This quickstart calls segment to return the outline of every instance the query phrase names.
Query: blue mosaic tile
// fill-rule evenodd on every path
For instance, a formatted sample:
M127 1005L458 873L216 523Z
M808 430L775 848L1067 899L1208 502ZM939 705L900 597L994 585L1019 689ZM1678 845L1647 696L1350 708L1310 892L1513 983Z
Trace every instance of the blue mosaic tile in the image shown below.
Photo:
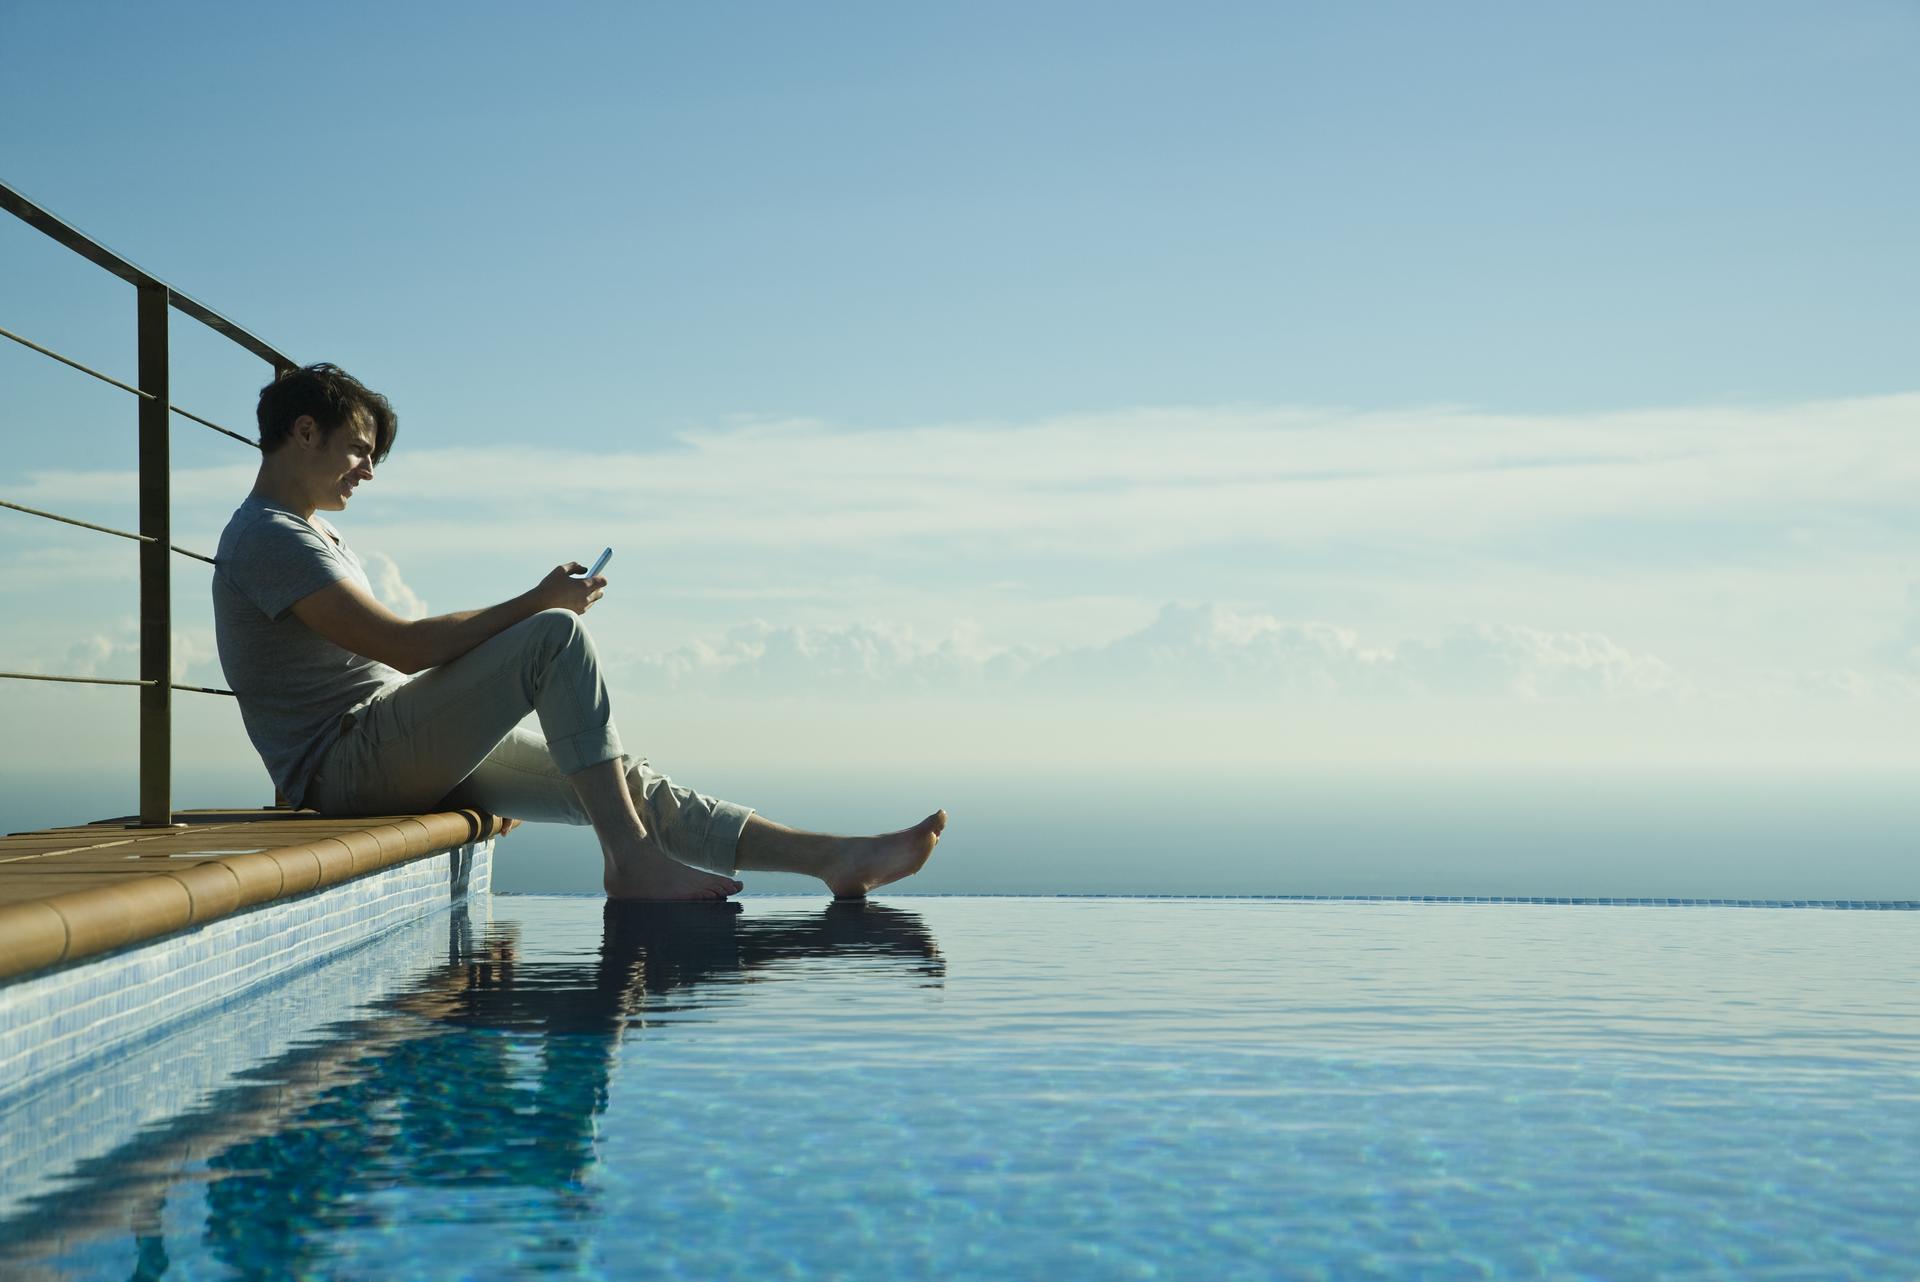
M205 1009L232 1001L254 987L304 968L421 917L448 908L461 888L453 853L443 853L295 898L262 905L187 932L0 985L0 1106L47 1075L155 1035ZM490 885L491 842L458 853L482 877L465 879L465 893L472 896L476 879Z

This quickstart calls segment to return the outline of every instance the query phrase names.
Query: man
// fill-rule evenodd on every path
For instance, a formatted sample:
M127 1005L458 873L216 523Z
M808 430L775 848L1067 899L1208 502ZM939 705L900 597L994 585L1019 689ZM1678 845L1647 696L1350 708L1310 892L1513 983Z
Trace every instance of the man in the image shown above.
M740 891L734 870L803 872L820 878L837 897L854 897L919 870L946 826L944 810L898 832L852 839L797 831L763 820L750 809L683 789L623 752L591 639L580 621L608 584L576 564L558 565L528 592L488 608L407 621L376 601L361 563L320 511L341 512L393 446L398 421L388 401L331 364L289 371L261 391L257 414L263 459L253 488L222 533L212 582L218 652L250 737L282 795L292 803L339 815L399 813L468 807L527 820L593 825L603 851L605 893L621 899L712 900ZM539 733L519 725L530 711L538 715Z

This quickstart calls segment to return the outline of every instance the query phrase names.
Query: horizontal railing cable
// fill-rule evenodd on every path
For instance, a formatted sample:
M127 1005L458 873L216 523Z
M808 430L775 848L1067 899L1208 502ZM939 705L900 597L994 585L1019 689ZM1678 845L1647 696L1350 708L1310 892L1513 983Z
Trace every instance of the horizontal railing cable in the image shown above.
M169 407L172 413L218 432L257 450L259 446L255 440L231 430L174 405Z
M153 394L123 382L0 326L0 335L69 366L92 377L147 400L153 399ZM169 405L171 412L258 450L258 444L254 440L176 405Z
M171 683L172 690L195 692L230 697L237 697L233 692L229 690L176 683Z
M28 514L79 527L144 543L158 542L151 536L104 526L0 499L0 506Z
M105 526L3 500L0 500L0 506L47 519L143 543L153 543L158 541L151 536ZM214 558L176 545L168 544L172 551L209 564L217 564Z
M19 679L62 683L119 686L150 687L156 685L155 681L140 679L117 679L0 671L0 679ZM237 697L229 690L178 683L169 683L170 689L231 697Z
M0 326L0 335L106 383L144 399L154 399L152 394L90 367L74 359L45 347Z
M30 673L0 672L0 678L44 681L66 683L124 686L150 686L156 683L152 681L135 679L113 679Z

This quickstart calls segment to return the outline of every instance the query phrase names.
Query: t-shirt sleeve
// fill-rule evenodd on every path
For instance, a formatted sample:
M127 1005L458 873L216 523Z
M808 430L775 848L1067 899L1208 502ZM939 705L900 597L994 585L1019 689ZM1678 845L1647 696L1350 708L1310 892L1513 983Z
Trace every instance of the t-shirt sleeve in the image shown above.
M279 622L297 601L352 574L340 555L312 528L285 515L270 512L246 528L219 566L230 582L242 595L271 619Z

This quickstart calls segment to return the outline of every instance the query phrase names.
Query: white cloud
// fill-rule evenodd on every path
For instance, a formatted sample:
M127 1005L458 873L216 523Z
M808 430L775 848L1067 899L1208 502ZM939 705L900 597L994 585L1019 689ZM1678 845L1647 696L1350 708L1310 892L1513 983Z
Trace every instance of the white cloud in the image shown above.
M742 694L817 693L823 690L957 693L984 687L1005 687L1032 668L1040 656L1029 647L993 647L984 642L977 627L964 624L938 639L921 638L908 626L862 623L845 626L776 626L757 620L732 629L717 640L695 642L660 653L627 655L616 661L674 688L722 690Z
M1881 658L1904 673L1920 676L1920 581L1908 585L1906 592L1906 613L1899 632L1882 650Z
M1779 709L1795 703L1851 707L1858 710L1911 717L1905 705L1920 698L1920 674L1888 668L1867 669L1850 666L1823 666L1800 669L1767 668L1754 672L1743 694L1756 709Z
M404 580L399 567L393 558L382 552L370 551L362 555L376 598L389 609L404 618L417 619L426 617L430 612L426 603Z
M1149 626L1100 646L1067 649L1049 658L1036 675L1038 683L1069 690L1168 695L1237 691L1277 697L1320 698L1345 693L1371 695L1404 688L1393 674L1396 658L1391 648L1365 644L1351 628L1319 622L1287 622L1265 615L1238 613L1218 607L1167 604Z
M1409 641L1400 647L1396 657L1416 689L1470 696L1511 696L1526 700L1566 698L1616 700L1652 697L1689 698L1693 685L1656 656L1633 653L1604 634L1553 632L1513 625L1477 625L1436 641Z
M139 678L140 644L137 623L128 619L112 633L93 633L71 644L59 664L36 658L28 660L27 670L69 676L132 679ZM189 629L172 632L172 681L193 684L207 683L194 678L196 672L211 681L218 671L216 646L210 630Z
M1527 701L1756 688L1766 672L1920 673L1920 603L1897 618L1898 588L1910 578L1920 452L1910 447L1920 394L1768 407L1713 406L1584 415L1489 414L1458 407L1375 412L1277 407L1168 408L855 432L808 420L720 425L657 448L569 455L540 449L403 448L339 520L367 562L379 595L400 613L423 614L432 599L482 605L525 589L554 562L616 545L608 634L658 637L646 662L661 676L798 694L816 680L897 689L1019 684L1027 691L1125 679L1312 698L1445 689ZM205 548L250 479L238 463L176 475L175 538ZM10 498L114 521L99 495L132 496L130 473L30 473ZM19 648L52 653L25 610L77 563L57 532L33 555L0 567L0 591L19 591ZM1231 610L1145 621L1173 593L1214 600L1285 602L1284 618ZM980 619L984 630L963 637L947 620ZM500 478L476 505L472 477ZM739 620L778 609L780 626ZM125 579L132 556L101 562ZM67 635L97 630L90 620L63 623ZM850 628L846 618L910 620Z
M136 510L139 489L138 474L135 470L93 470L70 468L33 471L27 475L27 492L34 498L21 500L30 506L43 507L82 519L103 520L93 513ZM229 512L240 504L252 486L258 466L256 454L254 462L195 468L176 468L171 474L170 486L172 501L181 506L208 505ZM63 502L72 506L53 507Z
M137 638L130 644L97 634L76 641L67 652L67 663L55 674L83 677L98 677L102 676L131 678L137 676L139 648ZM115 671L115 659L124 655L131 666L122 671ZM42 670L42 666L36 660L35 669Z
M358 501L353 514L415 549L522 548L533 524L562 553L617 538L654 551L835 548L868 553L960 540L1009 552L1121 558L1229 544L1450 548L1495 544L1522 553L1529 537L1576 522L1757 523L1785 539L1888 539L1885 514L1907 512L1920 474L1920 452L1910 448L1920 393L1766 408L1704 407L1579 415L1492 414L1451 408L1372 412L1286 408L1171 408L1063 416L1026 424L967 423L855 432L803 420L688 432L669 448L584 454L517 448L402 448ZM132 492L130 475L70 471L30 474L20 501L46 506ZM226 466L176 475L176 504L216 526L247 484L241 469ZM485 519L448 519L471 504L476 474L512 479L488 495Z
M1866 674L1854 669L1841 668L1837 669L1821 669L1788 675L1795 692L1817 699L1835 699L1845 701L1859 701L1872 697L1880 683Z
M1032 695L1155 700L1226 697L1286 702L1367 699L1619 700L1689 697L1692 686L1658 657L1633 653L1604 635L1482 624L1438 637L1368 643L1352 628L1203 606L1168 604L1150 625L1105 644L1044 652L1028 646L993 646L972 626L930 640L899 626L865 624L840 627L775 626L758 620L714 641L628 658L623 663L672 688L743 694L857 692Z

